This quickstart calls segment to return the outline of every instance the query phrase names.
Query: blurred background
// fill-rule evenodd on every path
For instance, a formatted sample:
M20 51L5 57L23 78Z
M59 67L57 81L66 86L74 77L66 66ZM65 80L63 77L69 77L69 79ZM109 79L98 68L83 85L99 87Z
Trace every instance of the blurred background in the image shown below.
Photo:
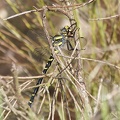
M111 18L103 20L91 20L98 18L105 18L109 16L120 15L120 0L97 0L90 4L75 10L75 17L82 36L86 39L84 48L81 52L82 66L83 77L85 81L88 92L97 99L99 91L100 84L102 84L102 88L100 92L100 99L101 103L99 106L98 114L93 119L111 119L118 120L120 116L120 55L120 17ZM36 12L16 17L6 21L1 20L8 17L25 11L32 10L35 5L38 9L46 5L52 6L53 5L62 5L64 1L56 0L22 0L18 1L12 0L0 0L0 61L0 76L10 76L12 75L11 71L12 63L16 64L18 68L18 72L19 76L33 76L41 74L41 72L50 55L50 50L43 28L42 24L41 13ZM58 34L60 29L66 25L70 25L68 18L63 15L56 12L48 12L46 16L47 18L47 24L50 35ZM73 4L78 4L83 3L88 1L86 0L73 0L75 1L69 0ZM91 97L90 99L90 103L93 110L94 111L96 103ZM3 82L7 82L10 80L1 78L0 86L4 86ZM35 50L37 47L37 56ZM49 70L53 71L54 67ZM24 81L20 81L21 83L26 82ZM23 91L23 95L25 94Z

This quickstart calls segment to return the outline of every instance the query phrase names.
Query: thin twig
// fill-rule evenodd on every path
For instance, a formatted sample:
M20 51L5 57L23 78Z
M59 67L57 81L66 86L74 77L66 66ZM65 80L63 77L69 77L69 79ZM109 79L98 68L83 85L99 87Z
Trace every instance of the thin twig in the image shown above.
M90 21L98 21L111 19L115 18L120 17L120 14L116 14L118 15L109 16L109 17L100 18L88 19Z
M59 84L57 83L55 87L55 90L53 94L53 99L51 103L51 120L54 120L55 111L55 107L56 99L58 95L58 90Z
M11 72L12 70L13 76L13 82L14 86L13 86L15 93L16 99L17 97L17 102L19 105L21 107L25 108L26 104L24 101L24 98L22 97L20 87L19 88L18 75L17 69L15 65L16 64L13 64L12 68Z
M79 59L84 60L92 61L104 64L114 67L115 67L115 68L120 70L120 67L114 64L110 63L107 61L103 61L95 59L82 57L78 58L80 57L76 57L75 59ZM64 57L65 57L69 59L73 59L75 57L66 56L58 55Z
M97 100L96 105L94 111L94 116L97 112L99 107L100 99L101 92L102 88L103 79L101 79L98 92Z
M60 80L61 93L61 95L64 91L65 96L64 94L65 97L66 107L68 115L69 120L71 120L70 111L68 105L69 107L68 102L67 95L65 87L65 83L66 84L64 80L62 80L61 82ZM64 82L63 84L62 86L62 82Z
M45 7L51 11L57 11L62 12L67 15L69 15L65 13L70 12L68 11L66 12L62 10L64 8L71 8L77 9L81 7L85 7L84 6L89 4L95 1L96 0L89 0L88 2L80 4L73 5L65 6L59 6L61 5L57 6L59 5L51 6L47 6ZM44 7L46 6L43 6L43 8L39 9L36 10L36 9L34 6L35 10L32 10L27 11L20 13L14 15L4 19L2 20L8 20L22 15L29 14L31 13L44 11ZM61 7L62 9L60 9ZM77 7L77 6L78 6L79 7ZM75 7L76 7L76 8L75 8Z
M20 13L14 15L4 19L2 20L8 20L19 16L31 13L36 12L36 10L30 10L28 11L27 11Z
M27 80L40 78L47 77L49 77L54 73L50 73L48 74L37 76L24 77L18 77L19 80ZM11 76L0 76L0 79L5 79L10 80L14 78Z
M78 108L81 113L83 118L85 118L84 114L81 107L79 105L74 95L71 91L68 85L66 84L65 83L66 88L67 88L69 93L73 100L76 108Z
M4 90L3 89L2 87L0 91L3 96L6 103L10 109L10 111L11 111L16 115L17 115L17 111L16 110L11 104Z
M72 8L72 11L79 8L83 7L91 3L97 1L95 0L89 0L89 1L81 4L75 5L70 6L74 8L73 10ZM79 7L76 7L77 6ZM68 10L68 12L69 12L69 11Z

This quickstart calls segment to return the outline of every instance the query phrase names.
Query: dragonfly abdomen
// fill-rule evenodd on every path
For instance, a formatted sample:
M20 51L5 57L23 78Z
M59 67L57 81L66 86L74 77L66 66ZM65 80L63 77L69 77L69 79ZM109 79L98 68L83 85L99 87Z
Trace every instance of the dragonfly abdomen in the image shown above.
M46 74L47 71L51 65L54 59L53 55L51 53L51 55L45 67L42 72L44 74ZM31 106L34 100L35 96L36 96L39 89L39 85L38 87L34 88L34 90L28 103L28 104L31 108ZM43 80L43 78L39 78L36 84L37 85L41 84Z

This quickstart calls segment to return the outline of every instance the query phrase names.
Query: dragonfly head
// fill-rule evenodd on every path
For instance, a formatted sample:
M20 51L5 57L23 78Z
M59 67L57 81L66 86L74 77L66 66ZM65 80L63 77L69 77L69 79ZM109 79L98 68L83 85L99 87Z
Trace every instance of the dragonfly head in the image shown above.
M65 36L67 36L67 35L69 31L69 26L66 26L61 29L61 34Z

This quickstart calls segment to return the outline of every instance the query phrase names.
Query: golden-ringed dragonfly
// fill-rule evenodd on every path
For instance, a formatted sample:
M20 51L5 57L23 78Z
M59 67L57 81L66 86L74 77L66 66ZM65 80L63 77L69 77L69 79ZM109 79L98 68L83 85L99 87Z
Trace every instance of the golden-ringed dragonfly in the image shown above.
M53 47L56 48L56 46L60 47L64 46L65 43L67 43L67 46L69 50L73 50L73 48L69 41L68 42L69 37L74 37L74 36L76 29L76 23L75 23L70 26L66 26L61 29L60 34L61 35L56 35L52 37L51 38ZM38 85L42 83L43 79L44 78L39 78L36 84L37 87L35 88L34 89L30 99L28 103L28 104L31 108L33 101L34 103L34 99L37 94L38 90L39 90L39 86L38 86ZM48 60L47 65L46 63L45 67L42 72L43 74L47 74L46 73L51 65L54 59L53 55L51 53L51 55ZM58 51L59 50L55 49L55 53L58 53Z

